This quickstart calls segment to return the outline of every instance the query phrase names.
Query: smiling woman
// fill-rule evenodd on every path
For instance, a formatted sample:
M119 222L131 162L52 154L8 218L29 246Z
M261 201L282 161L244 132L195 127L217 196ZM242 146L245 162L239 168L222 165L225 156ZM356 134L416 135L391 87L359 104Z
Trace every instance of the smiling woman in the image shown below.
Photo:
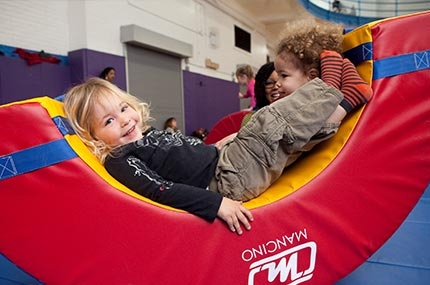
M276 71L275 72L275 67L273 62L269 62L261 66L257 72L255 78L255 89L256 105L256 109L259 109L275 101L280 98L278 90L279 86L277 83L278 79L278 75Z
M108 81L112 83L114 83L113 82L115 78L116 72L115 68L111 67L107 67L100 73L99 77Z
M244 126L250 119L253 113L253 112L266 106L283 97L278 92L279 87L278 82L278 75L275 69L274 62L268 62L260 67L256 74L255 78L254 95L255 93L256 106L248 113L244 115L242 121L241 126ZM212 134L209 142L213 138L214 134Z

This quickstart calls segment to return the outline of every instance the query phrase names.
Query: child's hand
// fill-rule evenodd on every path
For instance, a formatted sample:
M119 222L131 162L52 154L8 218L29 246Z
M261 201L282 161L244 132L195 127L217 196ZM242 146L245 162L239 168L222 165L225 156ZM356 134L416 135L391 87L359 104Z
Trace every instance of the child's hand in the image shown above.
M237 232L240 236L243 232L241 228L240 223L248 230L252 229L249 222L253 221L253 217L250 211L243 206L241 202L232 200L228 198L223 197L220 207L217 214L219 218L223 219L225 221L232 232Z

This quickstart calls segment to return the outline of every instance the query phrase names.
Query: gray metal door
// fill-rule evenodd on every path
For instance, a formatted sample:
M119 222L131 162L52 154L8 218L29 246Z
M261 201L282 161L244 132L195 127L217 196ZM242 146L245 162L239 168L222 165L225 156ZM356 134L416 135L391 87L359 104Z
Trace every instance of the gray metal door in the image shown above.
M151 106L151 116L157 120L151 123L154 127L162 129L167 118L172 117L177 118L178 126L184 134L185 133L184 124L183 87L181 64L181 58L149 49L127 44L128 91L133 95L150 104Z

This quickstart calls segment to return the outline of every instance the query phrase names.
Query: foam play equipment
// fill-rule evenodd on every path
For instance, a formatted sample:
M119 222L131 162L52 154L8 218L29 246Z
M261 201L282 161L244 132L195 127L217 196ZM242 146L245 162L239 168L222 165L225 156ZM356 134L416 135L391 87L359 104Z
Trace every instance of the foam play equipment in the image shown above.
M356 285L379 284L403 284L428 285L430 278L430 247L428 246L430 234L430 184L414 208L402 224L384 245L380 248L365 262L343 279L336 283L336 285Z
M428 94L430 78L428 54L430 43L421 39L430 32L430 12L425 12L371 23L356 29L345 36L345 55L352 59L365 80L372 83L374 97L364 108L347 119L336 136L319 146L296 163L263 195L246 203L255 217L251 231L238 236L230 232L221 220L209 223L190 214L155 203L136 194L114 180L71 130L64 116L61 103L45 96L0 107L1 128L0 163L0 262L6 260L35 280L33 284L332 284L346 276L361 265L385 243L400 226L423 194L430 180L430 98ZM14 284L11 276L0 269L0 278Z
M224 117L216 123L209 133L205 139L205 144L212 144L231 134L236 132L240 129L244 116L250 112L248 111L239 111L228 115Z

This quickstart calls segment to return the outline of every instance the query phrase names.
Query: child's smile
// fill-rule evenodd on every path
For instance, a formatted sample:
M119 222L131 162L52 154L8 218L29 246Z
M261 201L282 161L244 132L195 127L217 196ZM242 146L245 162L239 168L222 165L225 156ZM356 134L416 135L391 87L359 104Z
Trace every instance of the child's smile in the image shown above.
M142 137L142 131L140 125L141 124L139 115L135 110L126 103L121 101L118 97L114 96L103 102L97 104L93 111L94 117L93 131L96 138L103 141L110 146L114 147L134 142Z

